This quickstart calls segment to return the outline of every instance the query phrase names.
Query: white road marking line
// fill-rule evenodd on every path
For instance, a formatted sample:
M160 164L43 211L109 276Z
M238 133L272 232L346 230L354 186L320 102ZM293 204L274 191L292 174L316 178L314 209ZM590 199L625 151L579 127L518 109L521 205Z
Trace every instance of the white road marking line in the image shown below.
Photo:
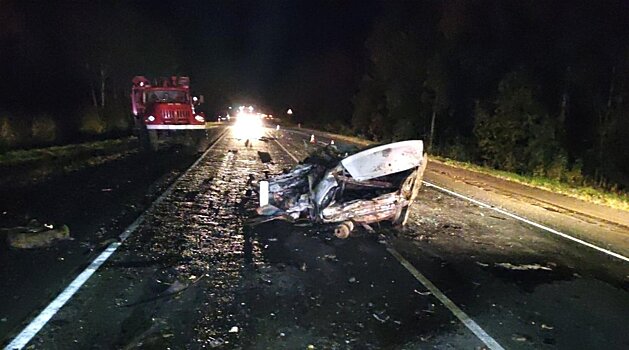
M122 244L139 226L145 219L145 214L151 210L173 191L175 185L197 165L226 135L228 131L224 131L222 135L174 182L152 203L150 207L146 210L130 225L123 232L119 237L121 241L112 243L99 255L94 259L86 269L82 272L34 319L3 349L7 350L23 349L32 339L46 324L71 298L98 269Z
M488 347L493 350L503 350L505 349L490 336L473 320L446 296L431 282L423 275L409 262L392 247L387 247L387 251L395 257L398 261L403 266L421 283L447 308ZM299 162L298 158L286 149L282 144L275 140L275 141L295 162Z
M299 159L297 158L290 152L280 143L276 139L274 140L280 147L281 148L297 163L299 163Z
M109 245L97 258L93 260L91 264L69 284L62 293L57 296L24 330L5 347L5 350L22 349L43 327L65 304L81 287L93 274L116 250L121 244L121 242L114 242Z
M494 339L489 335L472 319L443 293L429 280L422 274L398 252L393 247L387 247L387 251L397 259L400 263L405 268L425 287L456 317L489 348L495 350L504 350L504 348Z
M447 189L436 185L429 182L423 181L424 184L456 197L469 201L481 207L493 210L507 216L526 223L546 231L583 245L619 259L629 262L629 258L620 254L598 246L567 234L530 220L511 213L502 209L479 201Z

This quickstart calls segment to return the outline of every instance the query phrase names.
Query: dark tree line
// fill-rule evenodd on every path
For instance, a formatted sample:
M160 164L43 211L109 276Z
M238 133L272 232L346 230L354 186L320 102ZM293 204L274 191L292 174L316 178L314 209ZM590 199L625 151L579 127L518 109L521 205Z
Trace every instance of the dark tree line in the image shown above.
M129 81L137 73L154 77L182 74L191 76L194 88L205 95L208 115L242 101L268 106L271 112L282 115L291 106L300 120L339 131L344 129L380 141L410 138L423 138L431 152L512 171L580 182L586 177L601 184L629 184L629 90L629 4L625 1L504 1L500 0L388 1L254 2L216 1L31 1L1 0L0 5L0 149L79 141L86 138L129 134Z
M386 2L384 15L377 20L367 41L368 67L353 101L354 107L352 125L357 132L376 140L423 138L433 153L484 163L493 167L526 174L540 175L581 183L584 176L600 184L613 183L629 186L629 25L629 4L621 1L460 1Z

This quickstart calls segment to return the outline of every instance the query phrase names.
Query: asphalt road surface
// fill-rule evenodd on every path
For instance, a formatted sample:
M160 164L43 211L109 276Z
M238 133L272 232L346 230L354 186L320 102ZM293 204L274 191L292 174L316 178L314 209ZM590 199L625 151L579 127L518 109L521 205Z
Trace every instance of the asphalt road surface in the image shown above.
M266 140L246 144L227 131L193 166L123 233L121 240L93 248L95 262L77 269L71 277L91 275L81 287L64 277L64 286L52 288L42 282L41 290L55 290L42 297L38 305L26 304L22 313L0 310L0 319L16 325L3 328L4 345L40 349L222 348L268 349L629 349L629 263L623 260L501 213L425 185L420 193L417 204L412 207L410 225L399 231L385 225L375 226L376 233L358 231L345 241L333 237L330 226L295 226L280 221L252 227L245 223L258 203L252 188L258 180L281 172L309 153L308 134L268 130ZM626 227L560 210L545 210L542 224L585 239L593 236L629 234ZM483 191L491 202L523 216L540 211L535 201L496 191ZM20 302L24 289L13 290L13 310L21 310ZM61 248L44 251L63 259L67 253ZM479 186L461 188L464 195L473 196ZM439 185L451 188L442 175ZM581 221L590 226L583 231Z

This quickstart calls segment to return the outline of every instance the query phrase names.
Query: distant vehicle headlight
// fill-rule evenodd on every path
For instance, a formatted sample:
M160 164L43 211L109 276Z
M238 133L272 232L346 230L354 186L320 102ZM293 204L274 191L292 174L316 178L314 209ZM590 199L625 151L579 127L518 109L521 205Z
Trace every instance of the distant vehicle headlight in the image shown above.
M239 139L257 139L264 135L264 128L263 123L261 118L255 115L252 115L248 113L241 113L239 117L237 118L234 126L233 127L235 137Z
M199 122L203 122L205 121L203 116L199 115L196 115L195 118L195 120Z
M151 122L155 121L155 117L151 115L152 116L150 116L146 119L150 122Z

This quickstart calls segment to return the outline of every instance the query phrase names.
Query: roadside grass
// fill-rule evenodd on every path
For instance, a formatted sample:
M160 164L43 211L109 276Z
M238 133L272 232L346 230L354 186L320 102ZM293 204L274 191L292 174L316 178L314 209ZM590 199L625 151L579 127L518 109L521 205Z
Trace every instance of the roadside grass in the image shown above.
M489 175L498 178L549 191L561 194L588 202L607 206L616 209L625 210L629 210L629 193L623 192L614 192L590 186L580 186L560 181L542 177L521 175L514 173L494 169L466 162L462 162L434 155L430 155L430 160L444 163L451 166L465 169ZM323 132L325 136L339 140L353 143L365 146L373 145L375 142L352 136L343 135L327 132ZM301 129L307 132L311 129Z
M137 142L135 136L121 139L115 139L100 141L66 145L24 150L13 150L0 155L0 166L12 166L25 164L44 160L57 159L69 159L79 157L86 155L109 153L113 150L118 150L126 148L133 143Z
M337 140L354 143L363 146L368 146L376 144L376 142L363 139L362 139L358 137L342 135L326 133L327 134L331 137L333 137Z
M565 195L593 203L604 205L613 208L623 210L629 210L629 194L621 192L616 193L588 186L578 186L555 180L542 177L530 176L521 175L505 171L497 170L477 165L470 163L457 161L450 159L432 155L430 160L442 162L448 165L473 171L493 176L502 179L530 186Z
M207 122L205 123L206 129L210 129L218 127L224 126L228 123L222 122Z
M317 132L322 134L327 137L335 140L336 141L342 141L355 144L366 147L377 144L377 142L372 141L361 138L360 137L344 135L322 131L302 127L302 128L298 129L305 132Z
M57 160L78 158L92 155L96 156L119 152L135 148L137 141L137 137L129 137L76 144L38 148L23 150L14 150L3 153L0 153L0 166L4 167L27 164L33 162L53 159ZM225 126L225 123L213 122L206 122L206 129L211 129Z

